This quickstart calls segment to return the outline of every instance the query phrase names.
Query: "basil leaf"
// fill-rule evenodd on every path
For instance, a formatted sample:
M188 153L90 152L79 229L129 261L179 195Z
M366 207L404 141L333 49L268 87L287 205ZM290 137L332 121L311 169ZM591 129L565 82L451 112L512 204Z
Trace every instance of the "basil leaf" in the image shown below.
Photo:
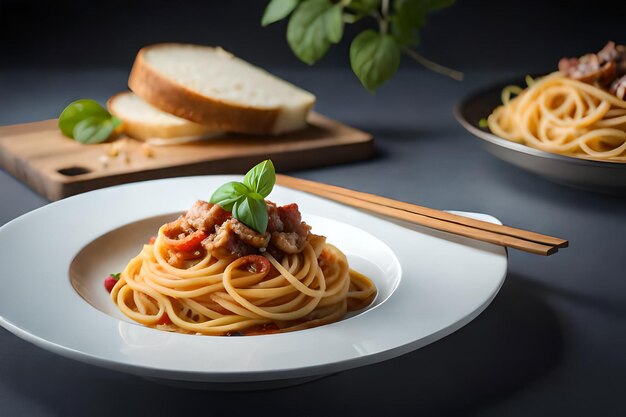
M252 193L247 194L247 198L248 197L258 200L264 200L264 198L261 194L254 192L250 192Z
M217 204L227 211L233 211L233 206L236 202L245 198L247 194L251 192L251 190L243 184L239 182L229 182L219 187L213 194L210 199L211 204Z
M343 34L344 24L342 12L344 6L340 3L336 3L332 8L326 15L326 22L327 38L331 43L335 44L340 42L342 38Z
M247 172L244 178L243 183L253 191L258 193L263 197L267 197L271 192L276 181L275 168L271 160L265 160L257 165Z
M299 2L299 0L271 0L269 4L266 6L263 17L261 22L262 26L267 26L280 20L286 17L295 9Z
M246 173L243 183L237 182L231 182L224 184L217 189L210 198L210 202L219 205L226 210L231 212L233 217L260 233L265 233L268 222L268 213L266 204L264 198L268 196L272 190L276 180L274 165L271 160L265 160L254 167Z
M402 21L402 25L416 29L416 28L420 28L424 25L426 12L421 1L420 2L413 0L397 0L394 4L393 16L398 20Z
M324 56L332 43L337 43L342 39L344 22L342 15L343 3L334 4L329 0L304 0L290 18L287 30L287 40L292 50L297 57L304 62L311 65Z
M350 59L352 68L354 72L365 87L372 92L382 84L393 76L399 67L400 59L400 50L394 38L390 35L384 35L370 29L359 34L353 41L350 48Z
M62 133L67 137L74 138L74 128L79 122L89 117L111 118L110 113L94 100L86 99L82 99L70 103L63 111L59 117L58 125Z
M400 20L403 22L400 25L407 28L420 29L426 24L426 16L429 12L442 9L450 6L454 4L454 0L423 0L419 1L413 0L396 0L394 7L394 16L396 16L396 20ZM394 20L392 16L392 22Z
M102 142L109 138L109 137L115 128L113 123L109 117L91 116L93 117L88 117L78 122L74 127L72 134L75 140L84 144L94 144Z
M417 26L410 21L405 14L395 14L391 16L391 34L396 41L401 46L411 46L416 47L419 43L419 34L417 31Z
M265 233L269 219L266 205L264 199L256 199L250 196L247 196L243 199L235 202L232 212L233 216L249 227L260 233Z
M122 125L123 121L117 117L113 116L111 116L111 122L112 122L115 129Z

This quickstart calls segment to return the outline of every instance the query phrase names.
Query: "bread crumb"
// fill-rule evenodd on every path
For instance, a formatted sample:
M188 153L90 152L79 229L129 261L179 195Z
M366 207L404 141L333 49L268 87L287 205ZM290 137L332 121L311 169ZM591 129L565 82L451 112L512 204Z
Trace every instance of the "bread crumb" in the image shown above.
M125 142L119 140L114 142L113 142L109 145L108 152L108 156L112 157L116 157L126 148L125 143Z
M106 155L101 155L99 158L99 160L102 166L106 168L108 166L109 162L109 157Z
M154 151L152 147L149 143L143 143L141 147L141 149L143 153L146 157L150 158L154 157Z

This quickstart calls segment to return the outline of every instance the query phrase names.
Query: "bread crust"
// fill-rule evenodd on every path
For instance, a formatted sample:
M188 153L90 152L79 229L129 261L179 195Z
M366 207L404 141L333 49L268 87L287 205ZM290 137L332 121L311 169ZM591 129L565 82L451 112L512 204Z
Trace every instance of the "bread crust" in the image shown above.
M166 112L202 125L208 126L215 130L261 134L272 133L279 115L280 108L266 109L254 107L248 107L204 96L180 84L160 73L148 63L145 57L146 51L152 48L158 48L165 45L178 45L176 44L157 44L144 47L139 51L132 68L128 83L130 89L141 98L155 107ZM196 46L200 48L209 48L207 47Z
M130 92L120 92L111 97L107 102L107 107L110 113L118 117L123 121L122 130L130 136L136 139L145 140L157 138L162 139L198 138L202 138L215 135L222 132L207 126L198 124L188 121L183 124L178 125L156 124L135 118L131 119L127 118L125 114L116 107L116 101L125 95L134 93Z

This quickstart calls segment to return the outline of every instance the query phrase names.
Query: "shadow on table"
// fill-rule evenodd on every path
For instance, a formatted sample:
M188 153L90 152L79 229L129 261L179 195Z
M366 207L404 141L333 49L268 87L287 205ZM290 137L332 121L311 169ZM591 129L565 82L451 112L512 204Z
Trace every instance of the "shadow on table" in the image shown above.
M132 376L89 366L55 356L17 340L15 344L24 345L23 353L14 364L5 364L0 383L13 389L17 398L48 410L51 415L119 416L124 415L181 415L193 411L202 411L206 415L250 415L268 411L275 416L319 416L340 413L347 415L462 415L499 402L548 373L560 360L563 341L557 317L542 299L542 291L525 278L513 275L508 277L496 299L479 317L465 327L445 338L421 349L389 361L340 373L306 384L270 391L240 392L213 392L170 388Z
M618 194L608 194L585 190L554 182L533 173L528 172L518 167L513 166L492 156L494 165L497 169L497 174L491 177L503 188L513 188L517 192L527 197L529 201L549 201L573 209L584 211L594 210L594 212L613 213L626 207L626 195Z
M356 414L375 415L388 412L392 415L463 415L500 401L548 373L560 360L563 342L560 327L556 316L526 279L511 274L491 306L475 320L457 332L431 345L396 359L366 368L354 370L313 384L328 384L327 395L333 397L331 403L341 403L345 410L355 408ZM371 402L360 399L371 395L377 399Z

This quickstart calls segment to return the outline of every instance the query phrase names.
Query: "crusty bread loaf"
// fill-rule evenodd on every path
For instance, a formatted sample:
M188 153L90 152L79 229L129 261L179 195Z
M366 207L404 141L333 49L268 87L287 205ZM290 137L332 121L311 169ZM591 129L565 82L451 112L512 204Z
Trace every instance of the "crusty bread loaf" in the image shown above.
M123 92L115 95L108 100L107 104L109 111L123 121L123 131L133 138L155 142L167 143L168 142L177 143L195 140L216 134L213 128L186 120L164 112L147 103L131 92Z
M129 79L129 86L137 95L157 108L180 117L218 130L249 133L280 133L300 129L306 126L306 117L316 101L312 94L238 58L220 48L183 44L166 43L145 47L138 52Z

